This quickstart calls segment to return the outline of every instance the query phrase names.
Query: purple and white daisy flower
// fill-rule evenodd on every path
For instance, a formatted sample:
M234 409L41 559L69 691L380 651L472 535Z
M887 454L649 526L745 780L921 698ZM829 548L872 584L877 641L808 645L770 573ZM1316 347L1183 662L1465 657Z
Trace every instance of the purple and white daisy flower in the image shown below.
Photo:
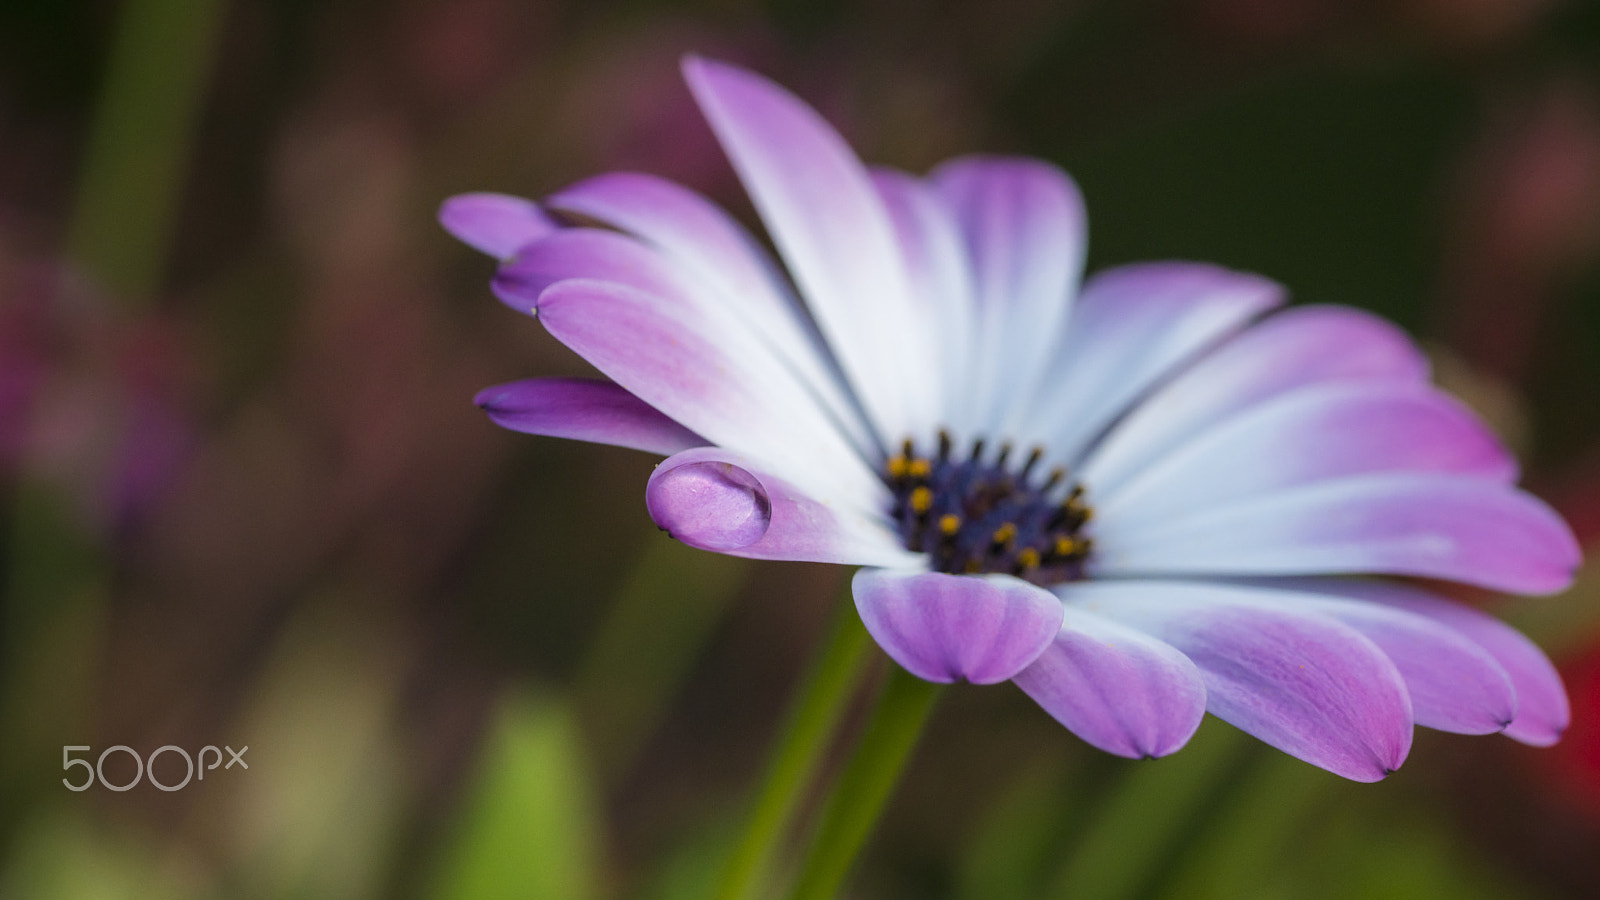
M1429 385L1426 360L1398 328L1354 308L1282 305L1283 288L1259 276L1186 261L1126 265L1079 282L1086 244L1083 199L1067 174L1038 159L975 156L951 160L924 177L864 166L817 112L771 81L726 64L690 57L683 67L689 86L755 204L780 261L721 209L688 189L645 174L611 173L580 182L537 203L490 193L452 197L440 212L447 230L501 260L493 290L606 375L606 380L533 379L487 389L476 400L498 424L520 431L625 446L666 455L646 485L652 519L683 543L732 555L859 565L853 592L864 626L894 661L927 681L1013 682L1088 744L1128 757L1164 756L1183 746L1208 711L1281 750L1353 780L1377 781L1405 760L1415 724L1471 735L1501 731L1529 745L1554 743L1569 720L1565 690L1547 658L1525 637L1492 617L1410 585L1352 575L1416 576L1534 595L1567 586L1580 552L1564 521L1516 485L1517 463L1467 408Z

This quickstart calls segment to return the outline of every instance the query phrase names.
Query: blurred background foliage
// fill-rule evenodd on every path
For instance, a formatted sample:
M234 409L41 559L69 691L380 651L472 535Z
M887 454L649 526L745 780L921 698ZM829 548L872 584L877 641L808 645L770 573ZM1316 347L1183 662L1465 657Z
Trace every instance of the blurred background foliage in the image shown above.
M688 182L750 219L750 210L675 72L689 50L754 65L815 103L869 159L917 170L974 149L1030 153L1061 163L1083 184L1091 216L1091 267L1153 257L1194 257L1274 276L1303 301L1351 303L1397 319L1432 349L1440 378L1480 409L1524 455L1527 485L1563 509L1590 547L1600 541L1600 5L1582 0L1230 0L949 2L373 0L9 0L0 6L0 552L0 896L20 898L694 898L708 895L728 854L786 700L838 598L846 573L822 566L751 563L689 551L656 533L638 501L652 461L641 454L497 432L469 403L477 388L523 376L583 373L583 364L488 294L489 263L444 236L432 213L449 193L488 189L536 196L603 169L640 168ZM1208 721L1189 749L1162 761L1133 763L1089 751L1011 688L950 690L848 891L869 898L1595 897L1600 886L1600 578L1592 567L1568 595L1525 602L1473 596L1525 627L1558 659L1574 696L1574 730L1554 751L1421 732L1406 768L1378 786L1350 785ZM177 791L64 789L58 748L121 744L145 756L160 746L248 745L250 769L219 769ZM126 754L107 759L108 781L133 777Z

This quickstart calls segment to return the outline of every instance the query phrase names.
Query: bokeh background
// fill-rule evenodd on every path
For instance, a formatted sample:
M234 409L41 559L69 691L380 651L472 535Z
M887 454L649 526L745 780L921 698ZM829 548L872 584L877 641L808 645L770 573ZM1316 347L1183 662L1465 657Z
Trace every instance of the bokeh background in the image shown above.
M675 69L685 50L753 65L821 108L868 159L920 171L952 154L987 149L1042 155L1073 172L1089 200L1091 268L1160 256L1203 259L1281 279L1300 301L1351 303L1397 319L1431 350L1439 378L1474 404L1524 456L1527 485L1566 513L1587 545L1600 549L1600 4L1575 0L1249 0L913 2L440 0L9 0L0 6L0 622L0 896L8 898L695 898L714 885L789 697L847 580L839 568L746 562L674 546L643 512L646 455L498 432L469 402L479 387L524 376L584 373L584 364L489 295L490 262L450 240L433 221L440 200L467 189L541 195L588 174L629 167L677 178L752 216ZM1469 595L1535 635L1567 674L1576 724L1555 750L1421 732L1406 767L1380 785L1352 785L1208 722L1190 748L1164 761L1132 763L1088 750L1009 686L949 691L848 891L861 898L1375 897L1528 898L1600 896L1600 572L1591 566L1567 595L1526 601ZM177 791L64 788L61 747L127 745L142 756L164 745L247 747L248 768L215 769ZM126 784L135 764L122 752L105 758L105 780ZM171 752L155 768L168 785L184 772Z

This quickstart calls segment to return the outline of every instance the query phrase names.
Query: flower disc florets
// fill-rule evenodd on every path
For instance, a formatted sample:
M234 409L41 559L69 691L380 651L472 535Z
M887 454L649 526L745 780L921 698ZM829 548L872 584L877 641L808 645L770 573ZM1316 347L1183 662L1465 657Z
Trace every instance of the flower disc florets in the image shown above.
M986 441L976 438L969 452L956 454L949 433L940 431L934 455L920 455L913 440L904 440L900 452L885 463L884 476L894 495L892 514L907 549L928 554L931 569L952 574L1010 573L1042 586L1080 579L1092 542L1080 532L1092 515L1081 484L1065 486L1066 470L1057 467L1040 478L1035 473L1044 455L1044 448L1034 447L1016 469L1012 470L1013 445L1001 443L992 458L986 454Z

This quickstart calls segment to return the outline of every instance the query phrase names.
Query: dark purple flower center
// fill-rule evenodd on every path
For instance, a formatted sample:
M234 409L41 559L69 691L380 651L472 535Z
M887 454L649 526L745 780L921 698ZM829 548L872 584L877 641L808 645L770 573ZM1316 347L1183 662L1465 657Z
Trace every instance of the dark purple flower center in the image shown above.
M1066 485L1066 472L1059 467L1038 478L1035 471L1044 454L1038 447L1013 468L1012 445L1003 442L991 458L985 451L985 440L977 439L967 454L952 454L951 436L941 431L933 455L921 455L913 441L907 439L898 454L886 460L883 476L894 495L892 514L907 549L929 554L932 570L949 573L1009 573L1043 586L1081 578L1093 542L1080 531L1092 515L1081 484Z

